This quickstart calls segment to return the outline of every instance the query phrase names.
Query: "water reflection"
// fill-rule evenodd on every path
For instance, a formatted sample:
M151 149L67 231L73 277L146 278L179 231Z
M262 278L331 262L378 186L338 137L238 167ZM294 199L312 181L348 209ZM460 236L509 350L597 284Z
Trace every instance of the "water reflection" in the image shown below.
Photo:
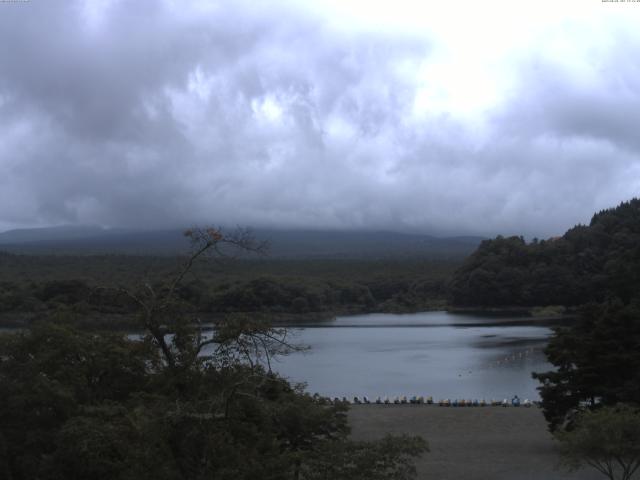
M542 351L552 333L549 325L523 318L464 315L452 315L445 312L428 312L408 315L376 314L340 317L334 320L304 325L289 325L295 341L312 347L307 351L276 359L272 367L295 382L306 382L311 393L316 392L329 396L360 396L431 395L435 398L509 398L515 394L523 398L538 399L537 384L531 377L531 371L547 371L553 367L547 363ZM132 339L141 339L141 332L127 334ZM211 330L206 330L205 337L212 335ZM2 331L13 331L3 327Z
M282 358L273 365L275 369L292 380L307 382L309 391L331 396L431 395L435 398L504 398L517 394L523 398L538 398L537 383L531 377L531 371L545 371L551 368L542 352L551 332L548 326L535 325L531 320L514 318L496 318L467 315L452 315L445 312L429 312L409 315L377 314L341 317L331 322L320 322L313 325L295 329L296 340L312 347L309 351Z

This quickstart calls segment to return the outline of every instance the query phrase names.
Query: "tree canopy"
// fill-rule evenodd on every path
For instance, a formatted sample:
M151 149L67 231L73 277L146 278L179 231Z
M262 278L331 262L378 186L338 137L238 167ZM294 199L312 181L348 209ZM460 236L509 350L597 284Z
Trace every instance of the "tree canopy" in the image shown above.
M595 214L588 226L578 225L567 231L563 236L540 241L536 239L528 243L521 237L501 237L483 242L455 273L450 286L452 303L461 306L494 307L559 305L572 307L578 314L572 323L556 330L545 351L549 361L556 367L553 371L533 373L541 383L540 390L545 416L552 430L570 428L575 415L585 409L617 404L623 402L640 405L640 284L640 199L636 198Z
M571 470L576 470L585 464L593 467L611 480L630 480L634 474L640 467L640 410L624 405L620 405L616 407L605 407L593 412L584 412L577 419L575 427L571 430L556 433L555 437L560 443L563 464Z
M618 207L602 211L594 215L588 226L578 225L567 231L563 236L540 241L536 239L528 243L521 237L501 237L484 241L454 274L450 287L451 303L460 306L478 306L482 307L556 305L576 306L594 301L602 301L610 296L617 296L627 304L640 288L640 198L621 203Z
M616 404L622 402L640 405L640 301L636 300L627 305L618 299L600 304L592 304L584 307L578 320L571 327L558 329L545 350L548 359L557 368L552 371L533 374L542 383L539 389L543 402L544 414L552 429L564 426L567 422L571 423L574 414L587 407Z
M416 475L412 460L427 450L426 442L418 437L389 437L373 442L350 441L345 406L309 396L302 386L293 385L270 370L269 357L293 347L286 342L286 333L249 317L228 317L218 322L211 334L205 334L177 294L181 282L199 255L232 245L247 249L253 245L248 237L232 237L213 229L189 232L194 248L183 266L159 286L144 282L137 288L114 289L138 305L140 324L144 331L140 338L129 338L121 334L79 330L62 322L44 321L20 332L0 335L0 473L9 480L114 479L296 479L410 479Z

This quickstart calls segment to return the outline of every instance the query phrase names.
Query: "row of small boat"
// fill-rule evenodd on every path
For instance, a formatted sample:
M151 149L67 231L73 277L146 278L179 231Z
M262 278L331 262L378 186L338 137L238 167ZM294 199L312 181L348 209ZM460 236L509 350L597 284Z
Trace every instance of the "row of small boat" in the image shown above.
M537 404L537 402L533 402L528 399L521 401L517 397L510 400L506 399L500 400L493 400L487 401L483 399L479 401L476 399L472 400L468 399L468 400L463 399L459 400L455 399L454 400L446 399L439 401L437 405L449 407L466 407L464 406L482 407L487 406L518 407L522 406L527 408Z
M521 401L517 396L510 400L506 399L498 400L493 399L489 400L481 399L441 399L435 402L433 397L415 396L410 397L404 396L386 397L378 397L371 399L366 396L360 397L356 396L352 398L342 397L326 398L315 395L316 400L322 403L341 404L393 404L397 405L402 404L416 404L437 405L445 407L474 407L497 406L507 407L511 406L516 407L530 407L538 402L533 402L528 399Z

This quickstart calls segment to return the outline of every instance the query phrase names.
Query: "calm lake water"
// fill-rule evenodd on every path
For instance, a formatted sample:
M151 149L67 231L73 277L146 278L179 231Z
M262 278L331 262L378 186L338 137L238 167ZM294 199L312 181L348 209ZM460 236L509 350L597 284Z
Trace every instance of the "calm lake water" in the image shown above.
M511 398L515 393L522 398L538 399L537 382L531 378L531 371L546 371L553 368L546 360L542 351L552 333L551 329L522 318L450 314L445 312L426 312L413 314L371 314L341 317L332 320L299 326L288 325L294 343L310 346L310 350L276 358L272 363L273 369L294 382L307 382L307 391L332 397L375 396L420 395L438 398L493 399ZM130 338L138 338L140 334L131 332ZM3 327L2 331L12 331Z
M553 368L546 361L542 351L552 333L549 327L534 325L524 319L451 314L444 312L428 312L413 314L373 314L339 317L334 320L292 329L297 343L308 345L311 350L279 358L273 365L274 369L294 382L306 382L310 393L316 392L328 396L360 396L431 395L435 398L510 398L516 394L522 398L539 399L536 389L539 383L531 378L531 371L546 371Z

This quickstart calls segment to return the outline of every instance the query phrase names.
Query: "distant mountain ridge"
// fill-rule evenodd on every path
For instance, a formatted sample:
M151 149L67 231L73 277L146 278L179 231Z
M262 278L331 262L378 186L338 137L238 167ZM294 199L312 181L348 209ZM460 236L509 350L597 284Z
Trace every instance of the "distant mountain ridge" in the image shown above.
M270 245L269 253L271 257L302 258L323 258L406 257L463 258L473 251L484 238L471 236L447 237L380 231L331 231L254 229L255 238L268 241ZM57 227L12 230L0 233L0 249L11 253L92 254L112 253L117 254L166 255L184 252L189 246L180 229L144 231L121 229L107 229L97 226L61 226Z
M68 225L63 225L52 227L26 228L9 230L4 232L0 232L0 244L17 244L29 242L54 241L76 239L102 235L111 230L99 226L85 225L78 226Z

